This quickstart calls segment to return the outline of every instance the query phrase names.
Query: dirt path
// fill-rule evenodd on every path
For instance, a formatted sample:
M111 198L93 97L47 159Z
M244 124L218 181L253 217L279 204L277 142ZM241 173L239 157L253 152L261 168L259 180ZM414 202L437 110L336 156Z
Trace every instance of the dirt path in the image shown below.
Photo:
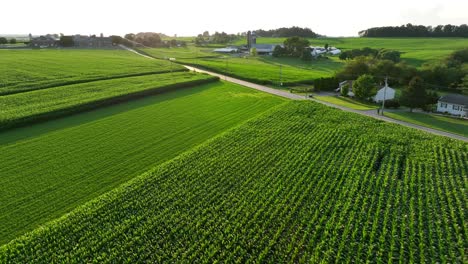
M309 98L304 96L268 87L263 85L256 84L238 79L230 77L224 75L200 69L195 67L183 65L189 70L207 74L220 77L223 80L272 94L286 98L294 100L309 100L345 111L359 114L377 119L391 123L393 123L420 130L437 135L443 136L463 141L468 142L468 138L463 136L442 131L394 119L385 116L377 115L376 110L370 110L364 111L352 109L347 107L341 106L326 102L321 101L313 98ZM121 47L127 50L138 54L147 58L155 59L154 58L147 56L127 47Z

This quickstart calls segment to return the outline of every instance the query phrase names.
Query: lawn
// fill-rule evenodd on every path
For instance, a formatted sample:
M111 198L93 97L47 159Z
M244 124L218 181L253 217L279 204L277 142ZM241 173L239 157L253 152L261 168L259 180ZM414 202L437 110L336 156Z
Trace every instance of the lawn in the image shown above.
M322 101L342 106L357 110L370 110L379 108L379 106L370 103L366 103L351 99L352 98L347 98L339 96L315 96L316 99Z
M384 263L397 261L404 263L464 263L466 259L466 220L468 209L467 185L468 181L468 144L393 124L334 109L312 102L294 101L275 108L138 177L124 185L59 219L0 248L0 262L5 263L97 262L124 263Z
M160 60L149 60L136 54L122 50L90 50L68 49L59 50L55 49L48 49L44 50L1 50L0 57L0 95L11 93L15 93L69 84L112 78L130 76L142 74L166 72L170 71L171 66L168 61ZM182 66L173 65L173 70L183 70Z
M224 131L284 102L282 98L232 84L218 82L214 83L137 100L24 128L7 131L0 134L0 185L3 189L0 193L0 245L51 220L61 216L76 207L112 189L155 166L164 162Z
M458 134L463 136L468 137L468 120L464 120L462 119L430 114L423 113L397 112L389 112L385 112L385 116L391 117L391 118L423 126L451 133Z
M132 99L136 97L142 97L151 94L162 93L171 90L193 86L198 84L216 81L217 78L202 74L198 74L187 72L177 72L173 73L158 74L98 81L57 87L32 91L26 93L22 93L0 96L0 130L11 127L18 126L62 116Z

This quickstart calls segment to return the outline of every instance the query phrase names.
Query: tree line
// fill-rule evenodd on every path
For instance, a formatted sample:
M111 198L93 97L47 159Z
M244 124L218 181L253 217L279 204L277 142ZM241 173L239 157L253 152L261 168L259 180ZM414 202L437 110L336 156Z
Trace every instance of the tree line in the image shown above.
M303 28L295 26L292 27L288 28L284 27L276 29L269 30L265 30L259 29L254 32L258 35L256 36L265 37L295 37L312 38L316 38L320 36L309 28Z
M206 31L202 33L204 34L199 34L196 38L195 40L195 44L199 46L211 44L226 44L234 41L240 38L240 34L228 34L224 32L216 32L212 35L207 31Z
M12 44L16 44L17 42L18 41L14 38L11 38L9 41L8 39L4 37L0 37L0 45L3 44L8 44L8 43Z
M463 24L459 26L449 24L445 25L439 25L435 27L429 26L419 25L405 24L407 25L397 26L375 27L360 31L359 34L362 37L461 37L468 38L468 24Z

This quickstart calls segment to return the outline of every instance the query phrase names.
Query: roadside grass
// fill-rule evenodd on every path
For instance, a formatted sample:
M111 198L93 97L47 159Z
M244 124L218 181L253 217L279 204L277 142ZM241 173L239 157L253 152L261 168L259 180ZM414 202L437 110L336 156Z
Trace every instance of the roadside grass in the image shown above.
M339 96L314 96L315 99L322 101L327 102L346 107L357 110L370 110L379 108L379 106L370 103L366 103L354 100L350 98L347 98Z
M385 116L395 119L435 129L468 137L468 120L437 115L431 114L411 112L389 112L385 112Z
M163 94L129 102L28 127L11 130L0 133L0 185L3 189L0 193L0 245L18 236L68 212L77 206L102 194L157 165L168 160L218 134L284 102L282 98L229 83L217 82L182 90Z
M170 71L171 67L169 61L159 60L150 60L133 53L122 50L92 50L70 49L47 49L45 50L5 50L1 52L0 67L0 95L15 93L84 82L100 80L111 78L131 76L142 74L166 72ZM180 65L172 65L172 70L185 70Z

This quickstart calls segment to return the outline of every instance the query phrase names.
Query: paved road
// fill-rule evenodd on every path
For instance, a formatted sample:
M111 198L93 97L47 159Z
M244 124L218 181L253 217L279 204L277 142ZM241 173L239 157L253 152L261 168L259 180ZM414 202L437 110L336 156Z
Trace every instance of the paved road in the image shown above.
M376 110L371 110L365 111L357 110L342 106L336 105L331 103L325 102L312 98L308 98L302 95L300 95L256 84L219 74L189 66L185 66L187 69L198 72L202 73L206 73L211 75L220 77L221 79L255 89L272 94L291 99L296 100L310 100L332 107L345 111L359 114L388 122L397 124L409 127L428 132L430 133L468 142L468 138L463 136L458 135L418 125L402 121L393 119L385 116L378 115Z
M332 107L343 110L344 111L351 112L363 115L388 122L397 124L434 134L468 142L468 138L463 136L458 135L442 131L433 129L418 125L398 120L393 119L385 116L377 115L376 110L371 110L365 111L357 110L342 106L336 105L331 103L325 102L312 98L308 98L304 96L280 90L261 85L256 84L216 73L200 69L195 67L183 65L189 70L208 74L213 76L217 76L224 80L258 90L279 96L294 100L310 100ZM122 48L148 58L154 59L154 58L147 56L136 51L130 48L121 45Z

